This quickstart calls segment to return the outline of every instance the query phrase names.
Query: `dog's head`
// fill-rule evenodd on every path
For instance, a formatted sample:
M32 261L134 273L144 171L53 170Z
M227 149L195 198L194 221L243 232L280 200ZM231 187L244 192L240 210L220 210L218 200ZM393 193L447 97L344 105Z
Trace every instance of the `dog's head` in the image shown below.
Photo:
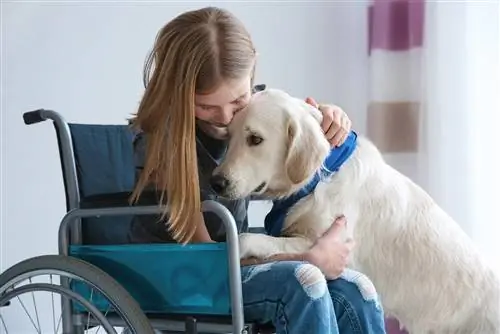
M307 183L321 165L329 152L330 146L324 135L320 125L321 119L321 113L316 109L302 100L293 97L282 91L274 89L269 89L255 94L247 107L235 115L229 127L230 139L227 153L219 167L215 169L211 181L213 189L222 196L230 198L242 198L251 194L262 195L274 198L289 195Z

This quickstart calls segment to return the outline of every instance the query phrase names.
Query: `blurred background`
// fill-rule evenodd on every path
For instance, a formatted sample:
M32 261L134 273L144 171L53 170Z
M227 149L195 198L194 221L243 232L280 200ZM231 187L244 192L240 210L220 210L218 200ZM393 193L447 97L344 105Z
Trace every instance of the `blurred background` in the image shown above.
M500 243L500 220L498 216L500 181L500 140L500 1L381 0L305 1L253 1L209 2L173 1L2 1L1 13L1 185L0 271L28 257L57 252L57 227L65 211L65 199L54 127L48 123L27 127L23 122L21 113L38 108L54 109L71 122L107 124L123 123L136 109L143 90L142 68L157 32L165 23L183 11L210 5L228 8L240 18L251 32L259 54L256 82L283 89L299 97L311 96L321 102L337 104L349 114L355 130L370 137L383 151L389 163L425 188L450 213L489 256L497 257ZM253 203L250 212L251 226L262 226L264 217L270 207L268 203Z

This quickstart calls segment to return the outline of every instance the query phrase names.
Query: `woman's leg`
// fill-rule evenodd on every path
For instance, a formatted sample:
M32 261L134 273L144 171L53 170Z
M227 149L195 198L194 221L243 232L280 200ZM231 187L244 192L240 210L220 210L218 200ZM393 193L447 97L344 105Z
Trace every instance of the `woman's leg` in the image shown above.
M283 261L245 267L242 268L242 280L245 317L247 321L257 321L263 323L272 322L276 328L276 334L339 334L335 318L332 300L329 293L327 283L321 271L316 267L308 263L291 261Z
M348 269L347 268L339 279L328 281L328 287L333 303L339 329L340 333L345 334L352 334L356 333L363 334L385 334L384 312L379 302L378 295L373 284L367 276L358 272Z

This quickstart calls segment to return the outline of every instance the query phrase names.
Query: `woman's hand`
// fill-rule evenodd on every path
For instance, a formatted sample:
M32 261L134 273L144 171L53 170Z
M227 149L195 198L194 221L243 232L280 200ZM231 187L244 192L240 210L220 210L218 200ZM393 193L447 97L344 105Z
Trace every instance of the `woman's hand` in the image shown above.
M332 147L336 147L342 145L345 141L351 129L352 122L347 115L340 107L333 105L319 105L313 98L307 97L306 102L319 109L323 116L322 124L321 125L326 137L330 143Z
M352 239L342 240L342 233L346 223L345 217L338 217L331 226L316 242L304 256L304 259L308 262L318 267L324 274L327 279L334 279L339 277L344 270L348 262L349 255L354 243Z
M241 267L256 265L264 263L264 261L258 259L253 257L250 258L240 259L240 266L243 266Z

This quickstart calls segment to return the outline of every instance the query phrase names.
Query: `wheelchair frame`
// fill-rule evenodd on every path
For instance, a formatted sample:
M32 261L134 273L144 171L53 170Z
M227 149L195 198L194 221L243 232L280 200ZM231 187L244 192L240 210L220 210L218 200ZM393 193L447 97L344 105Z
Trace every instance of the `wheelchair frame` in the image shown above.
M81 203L75 157L70 128L68 124L60 114L52 110L40 109L23 114L24 123L28 125L52 119L56 132L58 141L68 210L60 222L58 237L59 255L69 256L69 246L82 244L81 223L82 218L106 216L133 215L148 215L161 213L164 207L158 205L93 208L81 208ZM221 204L214 201L203 201L202 206L202 212L213 212L221 218L226 229L231 318L231 324L226 324L209 321L205 322L198 322L195 315L186 317L185 321L166 319L151 319L152 328L162 330L170 330L179 331L184 327L187 333L194 334L198 332L246 334L255 330L253 324L245 324L243 309L242 288L239 255L238 232L234 218L228 209ZM62 297L62 319L63 333L73 333L75 318L70 302L67 298ZM61 278L61 284L65 287L70 287L67 279Z

